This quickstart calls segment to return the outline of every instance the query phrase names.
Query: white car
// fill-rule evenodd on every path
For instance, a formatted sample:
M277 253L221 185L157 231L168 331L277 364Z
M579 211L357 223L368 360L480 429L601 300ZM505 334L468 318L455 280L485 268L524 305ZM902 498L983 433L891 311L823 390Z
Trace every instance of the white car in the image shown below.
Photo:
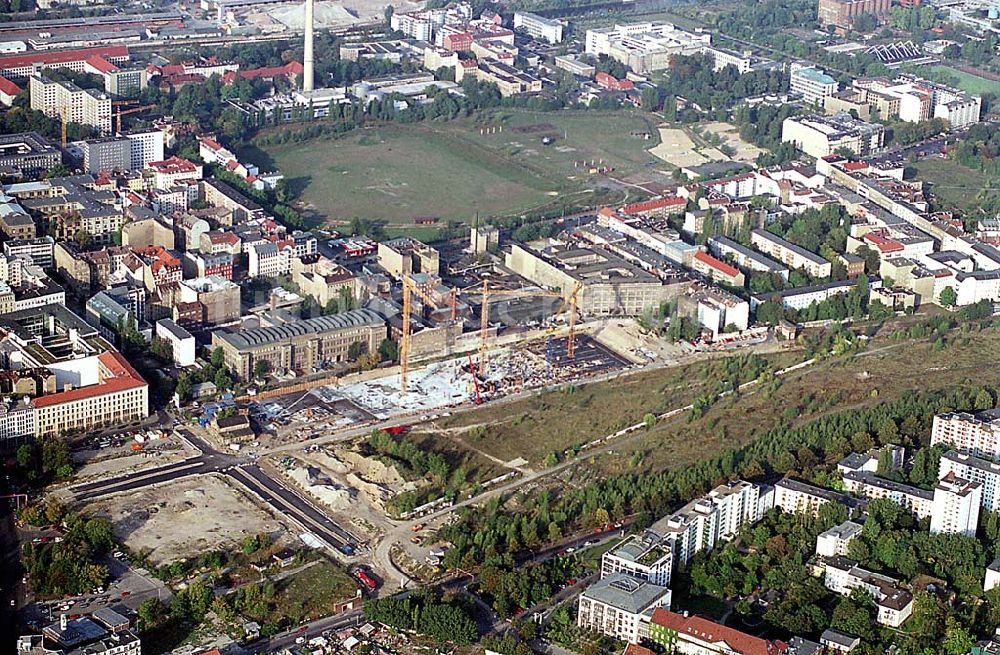
M296 638L295 643L298 644L303 644L305 641L305 637L301 636L300 636Z

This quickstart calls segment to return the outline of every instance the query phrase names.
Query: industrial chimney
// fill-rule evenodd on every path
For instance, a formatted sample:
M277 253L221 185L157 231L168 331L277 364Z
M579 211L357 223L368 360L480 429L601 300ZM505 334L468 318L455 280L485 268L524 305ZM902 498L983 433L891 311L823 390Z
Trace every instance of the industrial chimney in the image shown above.
M302 92L308 93L314 91L314 49L313 45L314 29L314 0L305 0L305 12L304 16L305 30Z

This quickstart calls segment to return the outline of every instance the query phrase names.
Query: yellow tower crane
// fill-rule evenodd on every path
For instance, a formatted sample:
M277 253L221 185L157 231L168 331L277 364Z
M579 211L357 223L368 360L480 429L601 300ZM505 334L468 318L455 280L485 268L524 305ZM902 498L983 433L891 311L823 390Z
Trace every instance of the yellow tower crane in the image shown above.
M407 389L410 351L411 351L410 316L412 301L412 294L416 293L422 300L432 306L437 307L438 303L428 294L407 274L403 274L402 278L403 288L402 331L399 350L401 391L405 393ZM450 295L451 315L451 321L457 321L457 293L454 289Z
M490 289L488 281L484 279L481 293L482 297L480 332L480 345L479 372L485 372L487 364L488 336L489 326L489 297L547 297L563 299L564 304L557 313L564 311L569 311L568 324L567 351L567 358L573 359L575 352L575 329L578 295L583 285L578 282L567 298L562 292L553 292L538 290L512 290Z

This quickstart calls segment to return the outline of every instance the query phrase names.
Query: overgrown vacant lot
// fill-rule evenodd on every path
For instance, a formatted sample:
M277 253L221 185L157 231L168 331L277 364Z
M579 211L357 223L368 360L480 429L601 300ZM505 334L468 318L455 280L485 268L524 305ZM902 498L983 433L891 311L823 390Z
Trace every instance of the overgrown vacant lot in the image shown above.
M513 215L557 201L559 193L577 193L582 197L601 180L588 175L584 161L614 168L615 174L636 172L653 159L645 150L655 144L655 129L647 116L627 110L613 113L576 111L538 113L518 110L497 111L480 116L452 121L402 125L392 124L356 131L337 138L329 137L302 143L269 146L264 149L294 186L303 188L301 199L332 222L348 221L355 216L386 220L395 225L412 225L415 218L428 217L469 221L478 211L482 216ZM553 137L553 144L543 145L543 137ZM652 140L643 138L644 133L653 135Z
M721 359L707 362L641 372L606 381L577 386L568 385L556 390L542 392L527 399L486 406L479 410L459 414L443 421L443 427L459 435L471 445L504 461L522 457L534 465L540 465L548 454L581 445L641 421L647 413L658 414L686 404L716 385L721 378ZM802 359L801 350L764 356L773 368L781 368Z
M725 449L742 445L781 425L796 425L825 414L895 400L908 391L929 391L1000 384L1000 368L993 363L1000 348L1000 330L993 328L969 334L953 332L943 348L936 348L928 341L893 341L878 338L860 355L834 357L783 378L774 390L761 389L754 393L720 399L698 420L690 420L687 414L659 425L612 455L601 458L599 468L606 471L657 470L690 464L710 457Z

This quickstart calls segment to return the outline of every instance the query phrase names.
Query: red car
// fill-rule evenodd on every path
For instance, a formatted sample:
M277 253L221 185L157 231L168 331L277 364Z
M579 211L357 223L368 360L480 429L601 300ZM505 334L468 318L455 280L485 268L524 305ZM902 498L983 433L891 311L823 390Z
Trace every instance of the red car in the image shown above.
M377 587L376 581L363 570L357 569L354 574L357 579L370 591L374 591Z

